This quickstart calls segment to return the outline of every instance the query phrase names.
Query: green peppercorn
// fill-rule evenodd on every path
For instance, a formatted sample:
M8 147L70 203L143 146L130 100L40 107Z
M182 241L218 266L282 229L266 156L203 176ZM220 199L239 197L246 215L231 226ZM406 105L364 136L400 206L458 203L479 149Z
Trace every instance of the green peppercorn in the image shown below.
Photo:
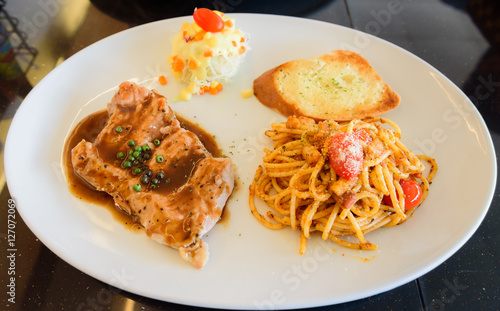
M159 139L154 139L153 143L154 143L155 146L159 146L161 142L160 141Z
M140 178L140 182L144 184L150 183L149 182L149 176L148 176L145 174L143 174Z
M160 183L160 182L157 178L153 178L151 181L151 183L156 184Z
M133 164L129 161L124 161L122 165L123 165L124 168L130 168L132 165Z
M129 140L127 144L129 144L127 145L131 147L135 145L135 141L133 140Z
M116 134L117 133L121 133L123 130L121 126L117 126L115 129Z
M117 152L117 158L121 159L124 158L125 154L123 152L119 152L118 154Z
M150 186L150 190L151 189L153 190L157 188L157 185L155 184L151 184Z
M137 174L136 175L141 173L142 170L139 168L135 168L133 172L133 174Z
M152 150L151 149L148 145L144 145L142 148L142 149L144 152L148 152Z
M141 154L141 152L139 151L135 151L132 153L133 157L138 158Z
M163 179L165 175L163 171L158 171L155 175L155 177L159 179Z
M142 188L140 184L134 184L133 186L133 190L136 191L141 191Z
M162 155L158 155L156 156L156 160L159 164L160 163L164 161L164 157Z

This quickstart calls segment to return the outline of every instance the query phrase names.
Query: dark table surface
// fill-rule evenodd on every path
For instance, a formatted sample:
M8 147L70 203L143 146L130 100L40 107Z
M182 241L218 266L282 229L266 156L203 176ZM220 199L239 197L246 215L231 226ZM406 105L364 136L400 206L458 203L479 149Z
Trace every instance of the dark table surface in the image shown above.
M44 1L16 0L0 2L2 9L0 20L6 26L13 21L20 33L11 33L17 61L23 74L14 79L3 71L0 79L1 105L0 136L2 147L11 120L23 98L44 76L65 59L85 47L116 32L147 22L176 16L189 15L195 7L206 7L230 13L237 12L267 13L297 16L324 21L357 29L387 40L415 54L439 70L461 89L473 101L487 124L497 152L500 145L500 3L495 0L392 0L277 1L223 0L207 1L71 0L50 0ZM157 301L117 290L77 270L54 254L40 242L19 218L16 227L17 256L16 261L16 303L9 303L7 294L9 261L7 251L7 218L10 196L5 180L2 148L1 161L0 233L1 237L0 276L1 310L186 310L192 307ZM322 310L500 310L499 238L500 216L500 191L497 185L492 203L484 221L466 244L446 261L428 273L402 286L369 298L342 304L316 308ZM383 14L394 7L398 8L397 14Z

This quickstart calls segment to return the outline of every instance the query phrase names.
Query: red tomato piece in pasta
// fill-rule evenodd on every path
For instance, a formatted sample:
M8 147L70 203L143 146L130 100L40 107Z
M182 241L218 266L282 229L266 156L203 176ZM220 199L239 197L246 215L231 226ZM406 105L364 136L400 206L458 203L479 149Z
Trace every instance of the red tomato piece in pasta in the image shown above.
M339 132L331 137L328 144L329 152L329 160L330 164L338 176L353 181L359 174L363 166L363 156L364 158L363 148L360 140L356 135L351 133Z
M422 192L421 188L418 183L410 179L403 179L399 181L405 196L405 210L409 210L414 208L419 205L422 199ZM391 200L389 196L384 196L384 202L386 205L393 206Z

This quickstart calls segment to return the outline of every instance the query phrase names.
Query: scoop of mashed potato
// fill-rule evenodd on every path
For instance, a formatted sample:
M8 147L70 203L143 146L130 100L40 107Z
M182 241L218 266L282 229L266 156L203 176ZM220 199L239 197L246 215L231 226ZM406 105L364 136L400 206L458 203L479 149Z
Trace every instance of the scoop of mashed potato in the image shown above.
M227 16L220 12L216 11L210 11L217 16L224 25L217 31L207 31L201 27L196 23L196 19L192 22L185 22L181 27L181 31L174 36L172 52L168 59L170 65L174 76L189 86L181 91L180 99L189 100L192 94L202 94L206 92L213 94L218 93L222 88L223 83L227 82L230 78L237 74L239 66L249 48L248 43L248 37L239 29L235 29L235 19Z

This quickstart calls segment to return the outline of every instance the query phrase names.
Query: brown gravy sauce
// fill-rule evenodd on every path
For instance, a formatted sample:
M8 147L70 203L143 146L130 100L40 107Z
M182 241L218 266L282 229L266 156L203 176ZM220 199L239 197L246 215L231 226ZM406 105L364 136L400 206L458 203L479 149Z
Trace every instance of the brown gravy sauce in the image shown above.
M111 196L105 192L95 190L92 186L87 183L74 172L71 160L71 151L78 143L84 139L90 142L94 142L97 136L106 125L109 120L107 110L103 109L87 116L76 125L66 140L63 152L63 165L67 178L70 192L76 197L89 203L103 206L111 212L114 218L125 226L129 231L138 232L142 227L134 221L132 216L120 211L115 205ZM196 124L191 122L179 115L176 115L182 127L196 134L209 152L215 157L221 157L221 151L212 135ZM227 222L229 215L228 209L224 207L220 222Z

